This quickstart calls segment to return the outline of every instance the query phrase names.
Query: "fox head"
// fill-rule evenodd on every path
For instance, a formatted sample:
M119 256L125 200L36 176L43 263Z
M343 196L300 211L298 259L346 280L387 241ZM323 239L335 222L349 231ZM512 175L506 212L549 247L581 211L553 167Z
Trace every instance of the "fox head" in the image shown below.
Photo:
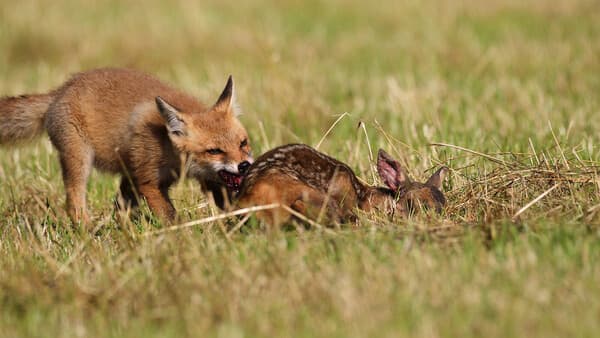
M380 148L378 155L377 168L379 176L385 184L387 188L380 188L387 201L386 205L392 205L395 212L403 214L411 214L421 209L435 210L436 212L441 213L446 202L445 198L441 190L443 181L449 170L447 167L443 167L436 171L425 183L415 182L410 179L401 164Z
M230 76L222 93L215 104L207 110L201 111L182 111L159 96L156 99L156 104L160 113L164 120L169 137L175 148L181 153L187 155L188 161L188 175L203 181L207 180L216 181L220 180L229 190L234 192L238 190L245 172L253 161L247 132L238 119L236 111L233 80Z

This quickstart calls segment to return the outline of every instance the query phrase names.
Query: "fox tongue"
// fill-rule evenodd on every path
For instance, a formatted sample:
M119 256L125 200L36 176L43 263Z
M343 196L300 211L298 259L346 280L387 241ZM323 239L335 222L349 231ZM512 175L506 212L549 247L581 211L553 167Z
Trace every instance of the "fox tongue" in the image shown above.
M219 173L221 177L229 189L236 191L238 190L241 184L243 177L243 176L237 174L231 173L225 170L223 170L219 172Z

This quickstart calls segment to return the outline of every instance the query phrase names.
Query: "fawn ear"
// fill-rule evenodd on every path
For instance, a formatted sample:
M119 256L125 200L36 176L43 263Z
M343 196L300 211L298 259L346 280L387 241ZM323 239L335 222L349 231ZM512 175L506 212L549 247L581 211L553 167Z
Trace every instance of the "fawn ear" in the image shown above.
M427 180L426 185L430 185L436 187L437 189L441 189L442 188L442 184L449 171L449 168L444 166L438 170Z
M185 135L185 124L180 114L179 110L168 103L163 99L159 95L155 99L158 110L160 114L163 118L165 120L167 129L170 135L181 136Z
M406 183L410 182L410 180L399 162L395 160L388 154L384 150L380 149L378 153L377 168L378 173L380 177L389 188L393 190L397 190L400 186Z
M240 115L239 114L239 109L236 104L233 77L230 75L228 78L226 85L223 91L217 101L213 107L214 110L223 111L228 113L232 113L236 116Z

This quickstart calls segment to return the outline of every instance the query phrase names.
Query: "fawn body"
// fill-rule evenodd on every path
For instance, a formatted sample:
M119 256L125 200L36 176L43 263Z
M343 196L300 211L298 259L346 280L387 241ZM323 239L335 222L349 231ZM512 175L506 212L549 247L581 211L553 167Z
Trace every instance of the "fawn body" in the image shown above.
M445 198L441 190L442 182L449 168L443 167L433 174L426 183L412 182L399 163L382 150L378 152L377 170L386 187L369 186L359 180L349 166L306 145L300 144L289 144L272 149L259 157L249 169L242 183L237 199L237 207L246 207L277 203L284 205L304 215L314 219L323 212L332 222L345 222L354 218L356 207L365 211L380 210L384 213L405 215L421 206L441 212L445 204ZM273 225L279 225L288 221L291 215L288 211L282 208L258 211L257 217Z

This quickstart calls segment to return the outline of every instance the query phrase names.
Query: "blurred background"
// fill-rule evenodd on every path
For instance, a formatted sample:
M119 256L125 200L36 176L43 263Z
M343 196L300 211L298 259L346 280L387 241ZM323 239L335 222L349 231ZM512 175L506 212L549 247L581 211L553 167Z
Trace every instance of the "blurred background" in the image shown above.
M239 102L245 114L243 118L258 149L290 141L317 142L337 116L345 112L352 114L331 135L335 142L323 145L339 152L347 140L356 137L356 122L365 121L374 142L384 140L375 130L375 120L389 133L418 152L428 152L426 144L437 141L473 146L480 150L523 150L529 146L528 139L550 140L549 122L565 136L573 135L575 143L597 134L600 84L600 3L596 1L510 1L379 1L375 3L351 0L339 1L93 1L87 2L60 0L50 2L24 0L0 2L0 93L7 95L46 91L57 86L75 72L103 66L133 67L149 72L207 101L215 100L229 73L235 76Z

